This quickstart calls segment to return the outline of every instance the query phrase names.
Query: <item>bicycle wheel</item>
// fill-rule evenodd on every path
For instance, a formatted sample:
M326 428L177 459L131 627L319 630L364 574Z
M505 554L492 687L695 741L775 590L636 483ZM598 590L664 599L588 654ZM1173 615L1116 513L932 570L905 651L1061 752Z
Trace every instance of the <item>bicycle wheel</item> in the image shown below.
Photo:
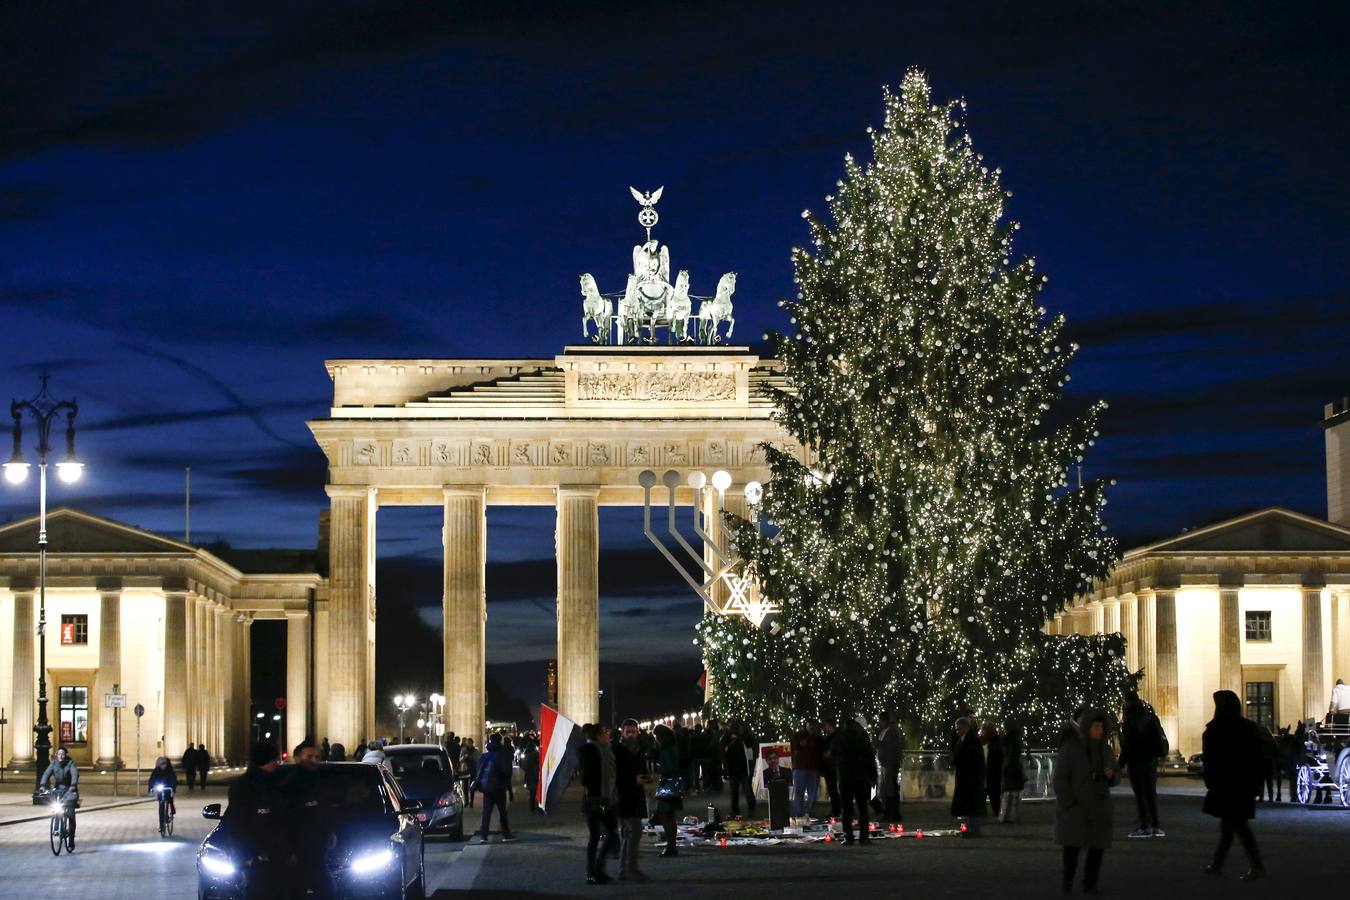
M62 826L63 818L60 816L52 816L50 820L50 841L51 849L54 855L59 856L64 846L64 837L62 833Z
M74 819L73 815L65 817L63 829L65 840L65 845L67 853L73 853L75 844Z
M162 798L158 804L158 822L159 834L163 839L167 834L167 807Z

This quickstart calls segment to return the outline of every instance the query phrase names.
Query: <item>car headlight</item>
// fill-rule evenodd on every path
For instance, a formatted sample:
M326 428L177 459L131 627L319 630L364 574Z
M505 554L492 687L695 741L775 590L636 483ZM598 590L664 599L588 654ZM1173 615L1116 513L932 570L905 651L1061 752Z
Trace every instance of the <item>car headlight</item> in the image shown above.
M386 848L381 850L363 854L354 858L350 867L354 874L367 874L378 871L387 867L394 861L394 854L390 849Z
M208 849L201 854L200 861L203 869L216 877L227 878L234 876L238 870L229 858L221 852Z

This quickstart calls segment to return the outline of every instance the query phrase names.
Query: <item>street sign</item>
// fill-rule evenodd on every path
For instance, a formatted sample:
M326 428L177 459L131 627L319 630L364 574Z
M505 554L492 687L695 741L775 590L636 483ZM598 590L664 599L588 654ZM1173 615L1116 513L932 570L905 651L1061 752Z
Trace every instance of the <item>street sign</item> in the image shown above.
M285 709L286 703L286 699L283 697L277 697L274 703L276 710L280 712Z
M138 703L133 709L135 716L139 719L144 715L145 709L143 705Z
M104 695L104 704L105 708L125 708L127 704L127 695L122 693L109 693Z

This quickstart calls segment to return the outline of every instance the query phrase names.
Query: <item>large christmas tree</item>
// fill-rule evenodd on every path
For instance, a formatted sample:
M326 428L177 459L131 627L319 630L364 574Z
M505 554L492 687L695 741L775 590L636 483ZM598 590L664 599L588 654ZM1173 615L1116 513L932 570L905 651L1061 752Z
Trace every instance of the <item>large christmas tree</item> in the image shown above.
M1101 522L1105 485L1070 477L1092 444L1102 403L1074 414L1061 399L1075 347L1063 343L1063 317L1049 317L1038 301L1046 280L1030 257L1016 255L999 172L975 152L963 123L965 102L934 106L924 74L910 71L897 93L886 92L884 127L871 132L874 161L865 166L848 157L826 218L808 214L812 248L794 250L796 299L783 301L792 330L771 336L791 389L774 393L779 423L811 451L810 464L767 447L772 476L758 511L763 527L734 521L738 550L754 569L764 594L782 608L767 629L740 618L709 617L700 627L700 639L715 685L714 710L780 733L807 719L894 710L910 736L936 744L962 712L1022 724L1032 741L1048 739L1076 704L1113 702L1125 674L1120 637L1047 636L1042 626L1114 562L1115 546Z

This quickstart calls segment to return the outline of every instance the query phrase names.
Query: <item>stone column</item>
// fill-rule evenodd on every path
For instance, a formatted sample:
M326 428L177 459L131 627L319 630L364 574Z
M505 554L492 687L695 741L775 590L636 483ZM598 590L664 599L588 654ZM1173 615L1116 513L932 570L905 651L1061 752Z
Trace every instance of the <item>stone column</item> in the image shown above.
M286 686L286 747L293 748L309 735L308 726L308 682L310 667L309 651L310 639L310 617L307 610L288 610L286 614L287 631Z
M376 498L375 489L357 486L329 486L327 490L331 503L330 528L329 660L328 715L330 740L354 749L369 737L375 723L367 721L368 704L374 700L366 697L369 666L369 609L374 589L374 562Z
M1179 688L1178 679L1176 590L1158 590L1155 596L1155 621L1156 635L1155 652L1157 672L1155 710L1168 737L1175 757L1180 746L1179 725Z
M36 636L35 593L31 588L13 591L12 708L9 713L12 740L11 765L31 767L34 763L34 749L35 735L33 731L36 705L35 681L35 640Z
M1137 610L1138 602L1136 597L1131 596L1120 601L1120 630L1126 644L1126 659L1127 667L1132 673L1139 668L1138 615Z
M1332 680L1341 679L1350 680L1350 595L1343 591L1331 596L1332 657L1333 665Z
M1058 635L1066 635L1065 616L1063 612L1056 614L1053 620L1053 628L1052 633Z
M1085 634L1092 635L1105 634L1105 607L1101 601L1093 601L1087 604L1087 618Z
M199 740L198 714L199 700L199 678L197 668L197 605L195 599L184 594L183 609L183 621L185 650L184 655L184 669L182 687L184 696L185 716L184 737L187 743L194 744ZM175 766L179 763L180 759L173 759ZM166 628L166 647L168 633Z
M98 669L90 704L96 705L97 725L97 754L94 765L100 769L120 768L122 760L118 759L114 721L115 710L104 705L103 699L105 694L113 693L114 685L121 684L120 623L121 585L99 585L100 608L98 658Z
M1158 677L1156 669L1155 650L1156 646L1155 615L1156 597L1151 591L1137 595L1137 631L1139 642L1138 668L1143 670L1142 690L1141 694L1144 699L1156 706Z
M195 648L193 682L193 692L195 703L194 722L195 742L204 745L210 737L207 727L210 705L206 633L209 608L205 598L198 596L192 599L194 610L194 631L192 638Z
M213 662L213 743L209 745L216 759L225 762L228 758L226 729L228 692L231 670L227 644L226 646L229 621L228 612L223 605L215 605L212 611L213 618L212 633L214 657Z
M1103 634L1113 634L1121 631L1121 602L1117 597L1104 601L1103 606L1104 615Z
M443 492L443 675L446 729L462 737L470 737L481 747L485 730L485 622L486 505L484 487L446 487Z
M311 662L314 674L314 689L315 707L311 712L312 730L315 737L321 741L328 733L328 707L324 700L328 693L329 673L327 648L329 620L326 602L316 604L313 624L314 644L314 658Z
M253 743L253 721L251 667L251 630L253 622L253 613L244 613L242 621L237 624L236 648L237 652L236 676L239 686L239 726L242 737L246 760L247 754Z
M560 713L578 723L597 722L599 713L598 510L598 487L563 487L558 488L557 500L556 551L557 560L558 686Z
M189 738L188 710L191 699L191 685L188 675L188 655L191 643L185 621L193 606L184 591L165 591L164 645L165 649L163 678L164 718L164 752L177 768Z
M232 763L239 763L243 755L240 737L236 724L238 720L238 703L235 674L236 656L235 636L237 632L233 609L222 606L218 612L218 639L220 659L219 687L221 698L221 757Z
M1302 670L1303 718L1320 721L1328 706L1327 692L1329 687L1325 684L1324 669L1321 587L1305 585L1302 591L1302 620Z
M1241 662L1242 628L1238 587L1221 585L1219 592L1219 689L1233 691L1245 703L1245 693L1243 682Z

